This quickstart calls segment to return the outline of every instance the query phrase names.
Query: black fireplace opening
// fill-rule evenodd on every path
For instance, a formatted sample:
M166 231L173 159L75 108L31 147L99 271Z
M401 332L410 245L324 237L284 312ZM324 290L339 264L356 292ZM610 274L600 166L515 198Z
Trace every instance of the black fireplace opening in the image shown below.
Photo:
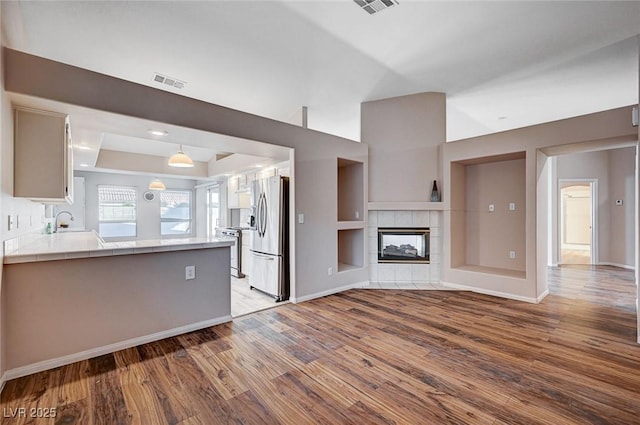
M429 235L430 231L429 228L378 228L378 263L429 263Z

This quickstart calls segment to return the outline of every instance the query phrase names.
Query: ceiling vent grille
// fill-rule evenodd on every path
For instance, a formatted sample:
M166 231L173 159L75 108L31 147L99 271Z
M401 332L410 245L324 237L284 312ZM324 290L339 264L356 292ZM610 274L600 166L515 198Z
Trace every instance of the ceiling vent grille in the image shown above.
M186 82L179 80L175 78L164 75L163 74L155 73L153 79L153 81L157 83L162 84L173 87L179 89L183 89L186 83Z
M353 0L360 8L364 10L370 14L374 14L381 11L389 8L398 4L398 1L394 0Z

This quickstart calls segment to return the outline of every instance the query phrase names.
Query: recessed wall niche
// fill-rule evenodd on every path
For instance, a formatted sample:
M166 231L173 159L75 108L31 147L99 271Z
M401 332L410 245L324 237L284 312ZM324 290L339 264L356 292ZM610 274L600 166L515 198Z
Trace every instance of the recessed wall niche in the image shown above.
M456 268L502 275L526 278L526 174L526 152L516 152L508 154L470 159L451 163L451 267Z
M338 158L337 171L337 178L338 186L337 191L338 197L337 204L338 208L337 213L337 217L338 221L364 221L364 166L362 162L358 162L342 158Z
M337 273L363 268L365 264L365 229L365 196L364 163L344 158L337 158L337 165Z

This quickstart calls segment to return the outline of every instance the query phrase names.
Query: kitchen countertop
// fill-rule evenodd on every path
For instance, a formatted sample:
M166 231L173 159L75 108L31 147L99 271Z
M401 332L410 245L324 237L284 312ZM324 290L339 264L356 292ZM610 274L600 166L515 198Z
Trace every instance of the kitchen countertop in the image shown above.
M7 240L4 244L4 264L84 258L106 256L139 254L159 252L225 247L233 246L235 242L233 238L198 238L194 237L165 239L141 240L114 242L105 242L94 230L85 232L63 232L52 234L30 234Z

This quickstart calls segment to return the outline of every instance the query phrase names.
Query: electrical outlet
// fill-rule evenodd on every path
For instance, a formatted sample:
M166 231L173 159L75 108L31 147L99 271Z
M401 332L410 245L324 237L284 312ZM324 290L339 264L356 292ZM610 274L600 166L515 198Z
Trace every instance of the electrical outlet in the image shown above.
M305 218L303 213L299 213L301 214L298 214L298 223L300 224L304 224Z
M494 212L495 210L495 205L493 204L489 204L489 212Z
M355 218L357 221L360 217L360 215L359 211L355 211Z
M185 280L191 280L195 279L195 266L186 266L185 269Z
M509 203L509 211L515 211L516 209L516 204L514 203Z
M330 277L333 273L333 269L334 268L330 267L328 269L328 274Z
M516 257L516 252L514 251L509 251L509 258L511 259L515 259Z

